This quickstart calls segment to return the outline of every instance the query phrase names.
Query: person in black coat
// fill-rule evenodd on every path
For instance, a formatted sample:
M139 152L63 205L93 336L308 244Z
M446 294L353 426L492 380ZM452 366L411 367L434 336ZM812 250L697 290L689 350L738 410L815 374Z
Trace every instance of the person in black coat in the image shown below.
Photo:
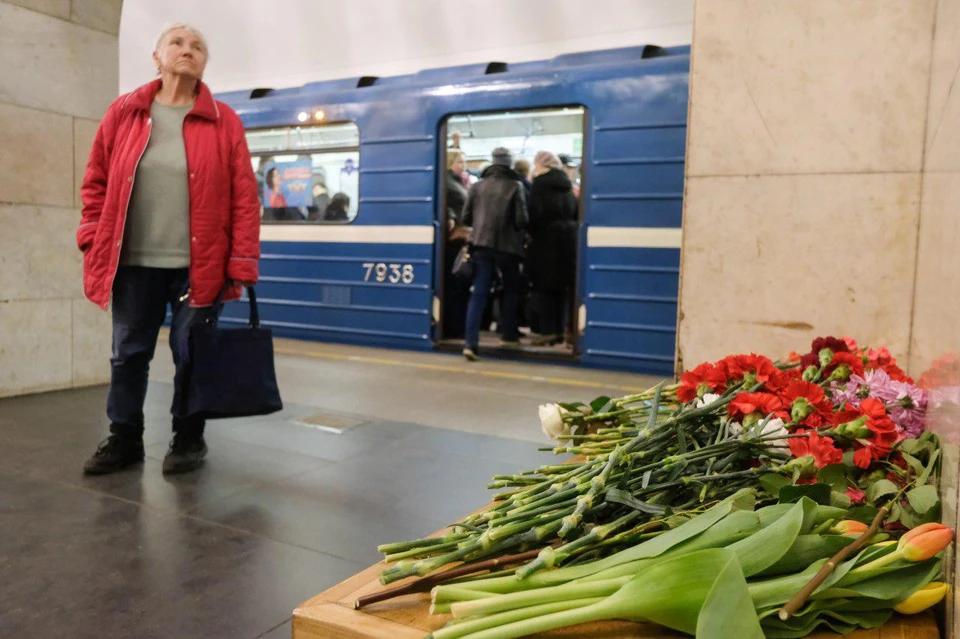
M331 199L324 212L324 221L348 221L349 217L350 197L343 193L336 193Z
M576 275L577 203L572 184L556 155L547 151L540 151L535 159L529 206L530 221L527 228L529 235L525 266L537 301L541 335L533 340L534 345L547 345L562 342L564 333L564 314L566 302L574 287Z
M466 243L469 236L469 229L461 223L468 192L463 179L467 169L465 153L457 149L447 149L447 170L444 182L447 242L444 255L445 269L442 313L443 323L443 337L450 339L462 339L465 334L465 321L470 294L471 281L453 276L452 269L457 255Z

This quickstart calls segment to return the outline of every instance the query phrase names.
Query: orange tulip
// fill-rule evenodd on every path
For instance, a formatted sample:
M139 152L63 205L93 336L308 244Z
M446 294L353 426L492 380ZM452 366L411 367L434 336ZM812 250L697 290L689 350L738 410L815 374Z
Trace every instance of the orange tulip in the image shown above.
M868 527L867 525L861 522L853 520L841 520L832 527L833 531L843 535L861 535L867 531Z
M901 556L909 561L922 561L936 555L948 546L953 538L953 530L940 524L934 523L928 523L920 526L909 531L901 537L898 547Z

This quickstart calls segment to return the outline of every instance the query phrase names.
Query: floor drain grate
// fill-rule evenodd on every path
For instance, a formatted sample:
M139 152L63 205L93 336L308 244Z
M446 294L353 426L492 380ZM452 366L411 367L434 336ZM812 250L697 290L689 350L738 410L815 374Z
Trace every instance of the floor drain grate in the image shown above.
M335 433L342 433L368 422L368 420L349 416L327 413L318 413L308 416L292 420L293 423L302 426Z

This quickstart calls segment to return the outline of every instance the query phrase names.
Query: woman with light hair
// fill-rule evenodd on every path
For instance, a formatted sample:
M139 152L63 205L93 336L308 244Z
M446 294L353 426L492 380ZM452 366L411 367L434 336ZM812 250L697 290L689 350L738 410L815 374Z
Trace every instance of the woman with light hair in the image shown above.
M227 300L239 298L242 286L252 286L258 278L259 244L259 209L258 190L241 120L228 106L215 100L202 78L210 54L204 37L190 25L174 24L161 32L152 55L159 78L115 100L102 120L93 145L81 189L83 208L76 241L83 254L83 281L86 298L106 310L112 301L113 350L111 359L112 373L107 409L111 433L84 466L86 474L109 474L143 461L144 402L150 364L168 306L172 313L170 344L176 369L172 411L174 436L163 464L163 473L187 472L198 467L206 454L203 420L184 414L185 382L190 372L186 356L186 337L190 327L216 314L213 304L223 289Z
M549 151L539 151L535 157L529 204L530 221L527 227L530 239L526 256L526 270L534 292L539 318L540 335L533 339L533 345L552 345L563 341L565 330L565 312L575 284L576 268L577 203L571 182L559 158Z

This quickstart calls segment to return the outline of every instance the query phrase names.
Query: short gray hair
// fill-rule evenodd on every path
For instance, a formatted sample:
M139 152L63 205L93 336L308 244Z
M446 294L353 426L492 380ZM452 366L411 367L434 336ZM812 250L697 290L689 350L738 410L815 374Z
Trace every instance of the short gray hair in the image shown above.
M186 23L173 23L164 28L159 35L156 41L154 51L158 52L166 37L173 31L182 29L189 32L201 40L203 44L208 60L210 55L209 46L203 34L198 29L191 25Z

